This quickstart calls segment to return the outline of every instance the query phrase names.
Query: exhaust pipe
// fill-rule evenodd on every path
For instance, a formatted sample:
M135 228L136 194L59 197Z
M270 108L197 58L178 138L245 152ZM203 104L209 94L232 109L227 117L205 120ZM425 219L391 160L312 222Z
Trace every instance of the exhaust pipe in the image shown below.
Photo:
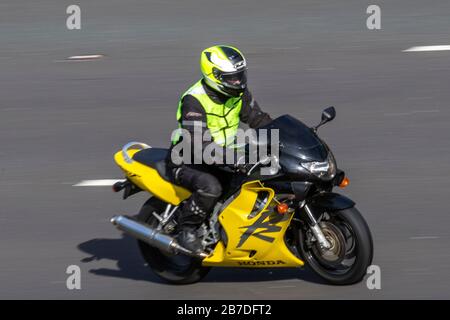
M143 223L138 222L126 216L118 215L120 216L114 216L110 222L120 230L156 248L169 253L175 254L179 253L198 258L205 258L209 255L205 253L196 253L179 245L174 238L160 232Z

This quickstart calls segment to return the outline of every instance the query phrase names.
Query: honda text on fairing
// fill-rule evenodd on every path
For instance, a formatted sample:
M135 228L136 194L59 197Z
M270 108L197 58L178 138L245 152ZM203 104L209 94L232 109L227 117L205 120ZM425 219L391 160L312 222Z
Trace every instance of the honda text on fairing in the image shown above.
M125 173L126 180L114 184L114 191L124 190L124 199L139 191L146 191L152 195L135 217L115 216L111 221L117 228L137 239L142 256L156 274L169 282L182 284L197 282L205 276L211 267L241 267L256 268L303 267L305 263L321 277L332 284L341 285L356 283L364 277L373 257L373 244L369 228L352 200L332 191L335 186L345 187L349 182L343 171L339 170L331 150L317 135L318 127L334 119L336 110L332 107L323 110L320 124L311 128L289 115L281 116L264 127L279 130L279 156L271 160L276 161L278 170L271 175L261 175L259 170L250 170L248 174L224 173L225 192L213 212L208 222L203 224L200 229L203 252L193 252L183 247L175 241L176 217L177 208L191 195L189 191L172 183L166 171L167 149L152 148L142 143L131 142L115 155L115 161ZM255 163L255 168L267 166L267 159Z

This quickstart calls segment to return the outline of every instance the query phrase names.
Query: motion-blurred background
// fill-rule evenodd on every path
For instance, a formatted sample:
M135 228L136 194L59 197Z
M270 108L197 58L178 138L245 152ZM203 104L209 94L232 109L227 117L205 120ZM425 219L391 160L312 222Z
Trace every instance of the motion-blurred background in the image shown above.
M253 299L450 298L449 197L450 192L449 91L450 51L424 52L401 52L413 46L450 45L450 2L445 0L349 1L266 0L228 1L49 0L32 1L2 0L0 7L0 298L61 298L210 299L241 298ZM349 287L330 287L309 271L216 269L201 283L179 287L162 284L143 264L133 240L122 236L109 223L108 218L117 213L135 213L147 197L141 194L124 201L107 187L73 187L79 180L121 178L120 170L113 163L112 155L126 142L136 140L163 147L168 145L171 131L176 127L175 113L179 95L200 77L198 61L201 50L215 44L230 44L239 48L248 58L250 88L261 107L275 117L288 113L309 124L317 123L323 108L334 104L338 117L319 132L333 150L339 164L349 175L351 182L345 193L354 199L371 227L375 243L375 264L381 266L382 290L368 290L365 282ZM82 269L81 291L66 289L66 267L75 264ZM81 30L68 30L66 8L73 3L81 7ZM366 9L371 3L381 7L381 30L368 30ZM105 58L92 61L68 61L69 56L101 53Z

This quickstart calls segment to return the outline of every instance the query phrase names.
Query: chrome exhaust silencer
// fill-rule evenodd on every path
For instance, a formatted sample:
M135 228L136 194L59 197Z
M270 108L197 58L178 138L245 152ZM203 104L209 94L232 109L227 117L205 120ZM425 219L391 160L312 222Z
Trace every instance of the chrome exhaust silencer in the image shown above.
M169 253L175 254L179 253L190 256L200 258L205 258L209 255L205 253L196 253L181 246L177 243L175 239L154 229L147 225L125 216L120 215L118 216L114 216L110 222L120 230L156 248Z

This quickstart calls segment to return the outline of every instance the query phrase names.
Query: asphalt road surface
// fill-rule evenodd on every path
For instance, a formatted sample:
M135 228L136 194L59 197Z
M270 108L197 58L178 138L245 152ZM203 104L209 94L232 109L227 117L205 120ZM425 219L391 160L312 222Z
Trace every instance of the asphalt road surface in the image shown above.
M78 0L81 10L81 30L66 30L66 8L72 1L43 0L38 2L3 0L0 7L0 298L61 299L101 298L166 299L313 299L450 298L450 215L448 202L450 193L450 92L449 87L450 51L402 52L412 46L450 45L450 2L443 0L376 1L381 8L381 30L368 30L366 8L373 1L266 1L160 1ZM374 263L381 268L381 290L369 290L365 282L347 287L334 287L326 284L308 270L269 270L215 269L200 283L184 286L162 284L144 265L133 239L121 235L109 222L110 216L120 213L135 213L147 198L143 193L124 201L108 187L73 187L80 180L122 178L111 156L128 141L136 140L162 147L166 146L176 125L175 112L179 95L199 77L198 60L201 49L217 43L237 45L246 55L249 63L250 88L263 109L276 116L288 113L311 125L317 123L323 108L334 104L337 110L336 120L321 129L320 134L332 148L340 166L347 171L352 183L343 193L355 200L373 231L375 251ZM66 285L66 267L77 264L81 269L81 290L67 290ZM68 61L67 56L101 54L104 58L93 61Z

